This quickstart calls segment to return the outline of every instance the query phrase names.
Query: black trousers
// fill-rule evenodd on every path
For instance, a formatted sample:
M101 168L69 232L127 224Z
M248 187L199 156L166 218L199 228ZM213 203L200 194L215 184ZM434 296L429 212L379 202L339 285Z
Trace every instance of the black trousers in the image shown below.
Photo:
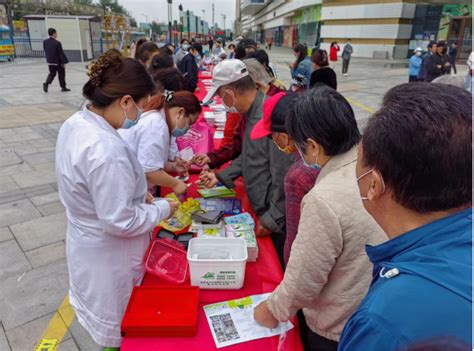
M285 270L284 255L284 248L286 236L285 233L271 233L271 237L275 250L276 250L279 261L283 270Z
M343 62L342 73L345 74L349 71L348 70L350 59L343 59Z
M308 327L306 329L306 335L303 339L303 346L305 351L337 351L338 346L338 342L331 340L325 338L315 333Z
M457 74L456 61L456 59L451 57L450 60L450 61L452 68L453 69L455 74Z
M49 73L46 82L49 86L51 84L56 76L57 73L58 75L59 83L61 88L66 88L65 73L65 68L61 65L49 65Z
M409 75L409 82L418 82L420 81L417 76L415 76Z

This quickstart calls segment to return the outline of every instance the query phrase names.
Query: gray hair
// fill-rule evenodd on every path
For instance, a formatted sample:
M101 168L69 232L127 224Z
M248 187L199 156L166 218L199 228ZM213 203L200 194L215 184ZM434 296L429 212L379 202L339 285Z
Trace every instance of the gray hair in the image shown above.
M267 85L272 81L272 79L265 68L257 59L253 58L247 58L249 59L244 59L243 61L246 66L250 76L255 82L258 82Z
M449 85L455 86L460 88L465 89L465 81L464 77L452 75L443 75L433 80L432 83L444 84Z

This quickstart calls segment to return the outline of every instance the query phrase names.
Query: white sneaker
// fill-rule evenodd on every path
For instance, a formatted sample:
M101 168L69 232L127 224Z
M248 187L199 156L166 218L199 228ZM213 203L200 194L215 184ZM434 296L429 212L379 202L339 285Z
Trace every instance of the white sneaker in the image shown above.
M348 76L348 74L346 73L344 73L343 76Z

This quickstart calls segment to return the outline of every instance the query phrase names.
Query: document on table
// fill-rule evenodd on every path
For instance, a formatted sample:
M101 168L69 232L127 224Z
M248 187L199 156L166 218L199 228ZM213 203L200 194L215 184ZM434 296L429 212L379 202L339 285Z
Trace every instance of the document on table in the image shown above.
M294 327L290 321L284 323L280 322L277 328L272 329L260 326L255 321L253 317L253 310L260 302L265 301L270 294L265 294L249 296L241 299L231 300L219 303L203 306L204 310L217 348L228 346L244 342L263 338L278 335L285 333Z

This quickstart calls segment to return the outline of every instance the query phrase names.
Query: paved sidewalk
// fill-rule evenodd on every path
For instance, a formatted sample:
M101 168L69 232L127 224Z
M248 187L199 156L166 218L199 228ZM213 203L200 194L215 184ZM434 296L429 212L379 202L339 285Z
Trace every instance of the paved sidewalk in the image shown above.
M81 88L86 81L85 64L73 63L68 65L66 79L72 92L62 94L56 79L47 95L41 89L48 69L42 60L31 59L10 63L0 63L0 351L12 350L17 351L32 350L66 295L68 288L68 276L65 255L65 244L66 220L63 208L59 201L55 176L54 157L57 134L62 122L75 112L82 101ZM407 69L387 69L377 62L364 60L353 60L348 77L340 77L340 66L337 70L340 91L351 100L361 128L365 123L372 110L377 108L385 91L394 85L407 81ZM95 350L90 337L82 331L75 319L63 338L59 350ZM276 65L281 79L286 83L290 81L287 63L293 60L290 49L273 48L270 53L271 61Z

